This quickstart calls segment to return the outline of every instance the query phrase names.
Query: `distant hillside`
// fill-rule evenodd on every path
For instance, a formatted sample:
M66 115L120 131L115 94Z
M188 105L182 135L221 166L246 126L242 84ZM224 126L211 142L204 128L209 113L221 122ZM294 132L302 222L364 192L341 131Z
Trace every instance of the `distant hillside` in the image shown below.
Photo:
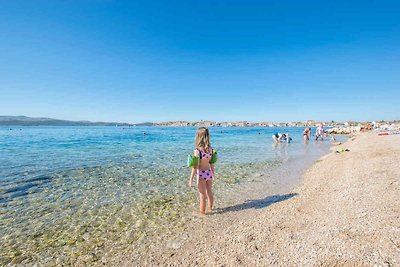
M136 126L155 126L155 123L149 122L143 122L145 123L141 123L133 124Z
M0 116L0 126L116 126L114 125L123 126L128 126L133 125L128 123L106 122L101 122L79 121L75 121L61 120L49 118L35 118L23 116Z

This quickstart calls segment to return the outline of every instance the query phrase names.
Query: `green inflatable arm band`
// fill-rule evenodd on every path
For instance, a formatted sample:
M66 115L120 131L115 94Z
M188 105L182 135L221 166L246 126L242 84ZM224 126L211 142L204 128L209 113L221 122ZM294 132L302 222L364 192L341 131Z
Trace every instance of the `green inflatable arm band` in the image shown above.
M210 160L210 164L214 164L216 163L218 158L217 153L218 152L214 149L213 148L213 153L211 158Z
M187 161L187 166L190 167L197 167L199 164L199 160L200 160L199 156L191 155L189 155Z

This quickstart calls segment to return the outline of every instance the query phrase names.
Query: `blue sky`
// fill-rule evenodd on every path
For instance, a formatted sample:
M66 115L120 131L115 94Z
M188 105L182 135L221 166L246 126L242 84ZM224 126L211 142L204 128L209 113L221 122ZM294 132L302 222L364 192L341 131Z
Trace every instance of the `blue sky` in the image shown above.
M400 119L400 1L137 1L0 1L0 115L16 115L39 116L76 120L134 122L181 120L251 121L356 120Z

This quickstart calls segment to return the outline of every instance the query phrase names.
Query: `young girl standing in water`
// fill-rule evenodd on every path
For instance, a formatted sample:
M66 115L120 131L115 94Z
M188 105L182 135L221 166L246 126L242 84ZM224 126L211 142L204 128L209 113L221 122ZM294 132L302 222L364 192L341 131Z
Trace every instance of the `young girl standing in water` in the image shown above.
M194 156L199 157L198 164L192 168L189 183L190 188L193 183L193 179L196 174L197 176L197 183L200 201L199 210L201 214L205 214L206 204L206 198L208 201L208 206L211 212L213 205L214 200L213 196L212 187L214 176L214 165L215 161L212 154L216 152L212 148L210 142L210 137L208 128L202 127L197 130L195 141L195 145Z

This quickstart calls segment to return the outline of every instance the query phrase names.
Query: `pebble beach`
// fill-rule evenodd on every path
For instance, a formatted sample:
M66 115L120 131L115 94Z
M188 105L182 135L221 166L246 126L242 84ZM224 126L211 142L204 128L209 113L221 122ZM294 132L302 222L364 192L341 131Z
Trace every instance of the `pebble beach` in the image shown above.
M216 209L212 215L206 216L190 226L190 231L182 234L181 243L155 255L150 255L141 261L143 265L162 266L400 266L400 171L398 163L400 159L400 135L379 136L373 132L356 134L343 144L332 147L332 152L320 159L304 173L301 184L291 191L255 200L249 200L235 206ZM133 257L126 256L119 261L119 265L126 266L132 264Z

